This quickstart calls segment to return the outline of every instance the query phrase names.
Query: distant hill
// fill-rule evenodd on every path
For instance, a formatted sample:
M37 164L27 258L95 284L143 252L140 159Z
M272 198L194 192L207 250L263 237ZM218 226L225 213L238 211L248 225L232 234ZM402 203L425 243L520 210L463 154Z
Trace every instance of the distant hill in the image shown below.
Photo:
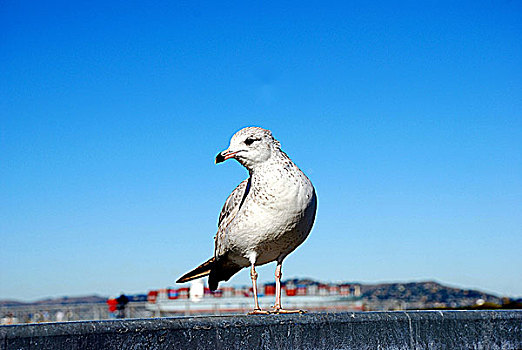
M40 300L33 302L22 302L11 300L0 300L0 306L10 306L33 305L43 305L60 304L64 305L69 304L97 303L105 303L108 298L95 295L91 295L89 296L71 297L49 298Z
M14 306L25 305L29 305L26 303L13 300L0 300L0 307L7 306Z
M397 283L390 283L366 285L361 284L361 291L363 299L370 304L381 305L388 307L387 302L404 303L407 308L447 307L464 307L484 303L502 304L502 298L491 294L475 290L463 289L445 286L439 283L431 281L425 282Z

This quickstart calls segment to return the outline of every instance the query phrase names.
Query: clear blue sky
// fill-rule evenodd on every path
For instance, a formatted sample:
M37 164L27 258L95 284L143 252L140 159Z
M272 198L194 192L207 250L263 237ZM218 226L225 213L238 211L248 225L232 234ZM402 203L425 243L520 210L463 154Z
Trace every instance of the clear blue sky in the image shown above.
M212 255L218 213L229 192L248 174L235 160L215 166L214 155L226 148L233 133L244 126L255 125L271 129L289 155L313 181L320 199L316 224L309 239L284 262L284 277L309 277L326 281L396 281L429 280L522 297L522 4L517 1L412 1L399 3L323 2L155 2L144 5L138 2L2 1L0 12L0 297L26 300L63 295L134 293L174 285L175 278ZM273 281L274 265L259 269L261 281ZM230 284L249 284L246 269L231 280Z

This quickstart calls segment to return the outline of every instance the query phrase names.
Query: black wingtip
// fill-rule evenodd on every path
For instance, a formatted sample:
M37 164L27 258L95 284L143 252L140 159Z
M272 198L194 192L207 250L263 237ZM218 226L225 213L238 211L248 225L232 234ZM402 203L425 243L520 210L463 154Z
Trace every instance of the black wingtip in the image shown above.
M180 277L176 282L177 283L183 283L188 282L195 279L207 276L209 275L214 265L215 260L214 257L210 258L210 259L203 263L199 266Z

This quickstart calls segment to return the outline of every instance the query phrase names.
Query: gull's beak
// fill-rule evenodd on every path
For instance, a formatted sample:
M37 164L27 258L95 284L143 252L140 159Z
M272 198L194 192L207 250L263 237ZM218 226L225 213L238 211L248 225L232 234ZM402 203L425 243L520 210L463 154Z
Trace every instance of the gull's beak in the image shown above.
M239 153L237 152L232 152L227 149L227 150L224 151L218 154L215 159L215 163L217 164L223 162L228 159L231 158L233 158L235 154Z

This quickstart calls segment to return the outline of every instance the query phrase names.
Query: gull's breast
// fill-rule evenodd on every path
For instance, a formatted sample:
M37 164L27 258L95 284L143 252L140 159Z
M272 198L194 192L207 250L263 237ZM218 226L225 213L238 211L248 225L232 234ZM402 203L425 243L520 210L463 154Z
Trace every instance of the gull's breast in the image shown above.
M229 237L232 250L246 255L254 250L258 255L258 263L261 264L275 260L280 255L293 250L305 240L310 231L314 219L310 220L310 215L315 215L315 199L313 187L307 178L294 178L280 179L265 183L261 186L253 186L249 197L230 228L230 233ZM313 213L310 212L313 203Z

